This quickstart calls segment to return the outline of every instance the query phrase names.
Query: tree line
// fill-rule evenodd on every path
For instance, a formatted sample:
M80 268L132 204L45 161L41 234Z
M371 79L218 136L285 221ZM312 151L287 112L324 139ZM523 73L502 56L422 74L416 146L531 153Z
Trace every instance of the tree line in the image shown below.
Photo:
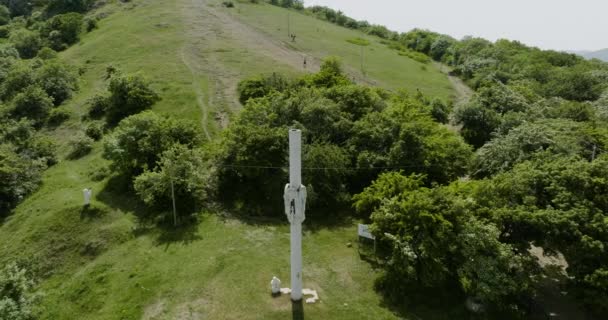
M91 0L36 0L32 1L10 0L0 0L0 7L0 109L0 220L5 218L14 207L40 186L44 170L58 162L57 144L45 133L72 117L71 112L62 105L78 90L78 80L81 70L64 63L57 57L57 53L78 41L81 33L95 29L96 19L84 19L82 14L93 4ZM34 276L19 264L12 263L0 268L0 318L10 320L29 320L35 318L33 308L39 297L34 292Z

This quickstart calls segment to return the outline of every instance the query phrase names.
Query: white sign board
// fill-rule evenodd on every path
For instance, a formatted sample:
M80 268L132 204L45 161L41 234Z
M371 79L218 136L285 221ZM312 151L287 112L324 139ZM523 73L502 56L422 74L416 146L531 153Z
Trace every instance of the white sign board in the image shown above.
M361 238L362 237L374 240L375 238L371 233L369 229L369 225L362 224L358 224L358 234Z

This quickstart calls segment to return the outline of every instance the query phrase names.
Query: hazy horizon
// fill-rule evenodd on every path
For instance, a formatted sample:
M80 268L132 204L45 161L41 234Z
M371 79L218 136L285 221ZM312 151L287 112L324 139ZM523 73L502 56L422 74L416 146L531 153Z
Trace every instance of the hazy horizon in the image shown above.
M420 28L450 35L458 39L468 35L485 38L492 41L502 38L520 41L528 45L548 49L567 51L597 51L608 47L608 19L602 16L608 11L608 2L593 0L580 0L576 2L561 0L538 0L534 1L524 0L501 1L483 0L462 0L457 2L446 0L409 1L385 0L304 0L306 5L324 5L343 12L347 15L358 20L366 20L371 23L384 25L392 30L403 32L416 28Z

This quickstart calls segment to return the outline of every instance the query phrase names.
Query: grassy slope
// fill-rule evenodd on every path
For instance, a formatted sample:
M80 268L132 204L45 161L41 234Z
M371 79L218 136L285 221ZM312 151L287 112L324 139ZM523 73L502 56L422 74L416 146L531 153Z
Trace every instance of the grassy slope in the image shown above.
M44 295L39 308L43 319L243 319L284 319L292 313L286 298L271 299L268 294L268 282L273 274L288 282L288 229L285 223L262 226L248 225L232 220L222 221L214 215L207 215L196 229L171 235L155 230L136 230L132 213L140 209L129 196L117 190L106 180L94 183L90 176L108 163L100 157L101 147L98 143L91 155L75 161L65 160L45 172L43 187L19 206L11 217L0 224L0 264L13 260L28 262L44 277L39 286ZM183 118L202 120L202 110L197 106L194 85L200 85L203 93L209 97L214 90L216 70L202 68L193 75L183 61L182 50L200 50L187 31L192 27L181 18L192 0L173 0L163 1L141 0L124 4L114 2L101 10L111 14L100 23L100 28L84 36L82 43L61 54L63 59L86 68L80 91L67 105L76 114L68 123L53 133L62 146L61 151L65 155L65 142L83 127L78 117L83 114L86 99L105 89L104 72L110 63L127 72L143 72L164 99L153 108L157 112ZM354 318L387 319L396 318L381 305L380 298L372 289L374 271L358 258L357 249L345 247L353 239L357 228L350 226L306 232L304 239L305 285L319 290L322 302L303 308L307 319L350 319ZM289 68L246 50L239 50L237 42L226 35L207 43L205 49L192 55L220 62L227 73L237 73L242 77L269 70L285 71ZM92 187L95 192L92 211L81 211L81 191L85 187ZM335 29L346 34L335 37L351 37L350 31ZM216 126L210 117L208 123L212 131ZM252 12L259 14L258 7L251 7ZM405 64L407 58L399 57Z
M397 51L389 49L386 45L380 43L380 38L366 35L361 32L343 28L297 12L265 4L259 4L239 3L237 9L225 9L246 23L278 40L286 41L293 48L317 58L322 58L329 55L339 56L346 64L359 72L361 63L360 47L345 41L358 37L368 40L371 44L364 49L364 69L368 77L379 86L394 90L404 88L412 92L418 89L429 96L440 97L444 99L453 98L454 91L446 76L434 64L423 64L402 56L398 55ZM290 31L296 35L296 42L291 42L287 37L287 21L289 11Z

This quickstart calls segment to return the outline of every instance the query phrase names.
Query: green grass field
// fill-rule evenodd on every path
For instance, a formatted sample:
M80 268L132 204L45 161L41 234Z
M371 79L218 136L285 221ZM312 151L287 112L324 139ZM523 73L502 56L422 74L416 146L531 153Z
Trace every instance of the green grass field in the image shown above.
M112 1L94 13L107 15L96 30L83 36L82 42L60 54L62 59L84 69L79 92L66 105L75 114L67 123L50 132L60 145L61 161L45 173L42 187L17 207L13 215L0 223L0 264L16 260L28 264L40 276L39 289L41 298L38 310L42 319L285 319L294 315L288 297L270 298L268 281L276 274L289 286L289 241L287 220L263 224L250 224L232 218L222 219L215 211L203 214L201 223L190 230L171 231L140 227L134 215L144 210L128 193L116 188L112 180L93 181L92 177L109 164L101 158L101 143L96 143L92 154L75 161L63 160L67 152L66 142L83 128L81 117L86 111L86 100L106 90L105 69L110 64L127 73L139 72L149 79L163 99L152 109L162 114L196 121L214 136L221 129L216 117L238 111L234 90L239 80L259 73L278 72L297 74L303 72L290 63L291 51L273 58L272 51L261 48L258 42L244 43L244 39L229 31L244 25L226 19L234 15L257 28L243 31L271 43L284 32L278 29L287 11L275 7L238 4L238 8L229 14L215 2L214 10L226 14L215 18L206 11L207 0L135 0L127 3ZM346 244L356 240L356 223L350 222L342 226L304 229L304 286L318 290L321 301L314 305L304 305L305 319L397 319L382 303L381 296L372 288L376 273L359 255L355 245L350 249ZM292 13L293 24L299 38L293 49L320 58L327 55L340 55L350 70L356 70L358 65L357 49L345 39L364 37L373 43L367 50L366 66L370 79L389 89L403 87L447 98L453 93L446 78L430 64L424 72L421 65L379 44L377 39ZM83 212L81 189L94 188L93 209ZM232 26L225 30L223 22Z
M308 55L318 58L329 56L339 56L345 64L358 73L361 69L361 47L347 41L358 38L367 40L371 43L363 49L364 70L368 79L378 86L394 90L404 88L413 93L418 89L427 95L445 99L454 98L454 91L445 74L441 73L433 64L423 64L399 55L398 51L390 49L380 42L380 38L369 36L361 32L345 28L305 15L293 10L289 10L266 4L251 4L247 2L240 2L235 9L224 9L254 28ZM296 35L296 41L292 43L288 36L288 19L289 21L289 32Z

